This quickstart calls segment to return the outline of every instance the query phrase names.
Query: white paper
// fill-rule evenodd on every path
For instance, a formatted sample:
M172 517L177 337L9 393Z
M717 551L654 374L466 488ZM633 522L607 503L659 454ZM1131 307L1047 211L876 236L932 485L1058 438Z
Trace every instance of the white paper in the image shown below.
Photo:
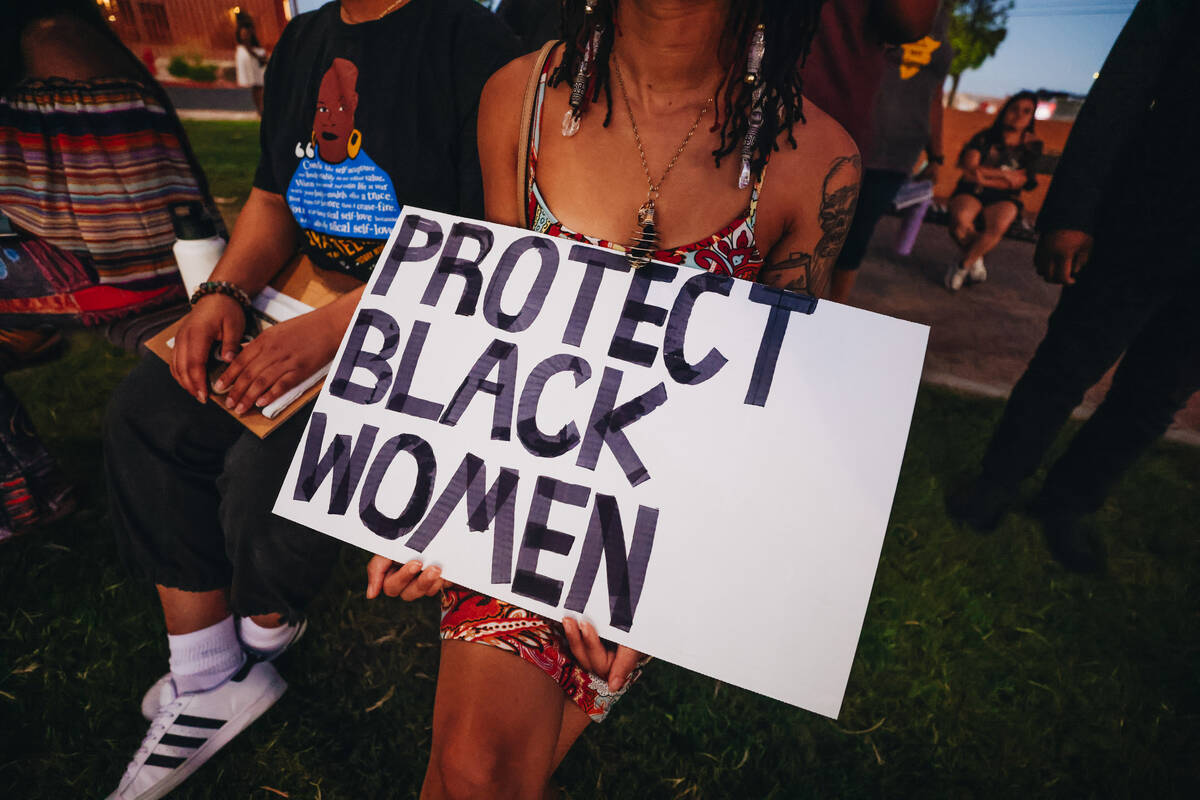
M682 361L694 365L715 349L726 362L706 380L689 384L674 353L675 376L667 368L663 337L682 327L681 287L708 274L681 266L671 280L648 282L644 304L662 309L663 323L637 322L630 338L651 348L648 367L609 355L631 289L656 274L586 266L579 260L605 252L560 239L411 208L401 214L340 349L275 506L275 513L398 561L416 557L443 566L445 578L559 620L579 571L590 519L616 502L628 554L640 508L657 510L643 584L626 631L613 625L607 555L601 558L582 613L605 637L672 662L833 718L838 714L864 616L896 486L923 360L928 328L822 300L813 313L774 312L787 321L764 405L747 404L773 305L796 297L737 279L695 296L682 345ZM512 554L496 565L504 580L492 583L496 520L483 532L469 531L465 497L420 554L409 546L422 527L390 539L371 531L363 519L400 518L408 507L424 524L469 452L483 464L486 491L504 468L516 473ZM512 393L489 386L512 403L512 412L496 415L497 396L480 390L453 425L386 408L397 403L395 379L415 328L429 327L406 395L446 409L470 370L488 348L516 353ZM650 477L634 486L608 444L602 444L593 469L580 466L600 385L619 372L618 406L661 385L667 400L620 431ZM536 527L527 529L539 476L579 487L580 497L551 503L546 526L566 536L542 538L533 573L564 585L553 604L513 590L524 545L540 544ZM557 354L587 362L591 374L577 385L572 372L559 372L546 379L532 423L547 436L573 422L584 442L555 457L534 456L525 441L536 439L520 406L536 364ZM524 330L501 330L496 308L518 320L538 274L552 274L544 304ZM589 274L602 276L578 347L563 340ZM495 294L497 265L511 244L530 237L550 243L519 257L502 292ZM419 501L420 477L414 453L436 464L427 506ZM436 305L421 303L440 262L446 275ZM488 233L494 239L476 274L449 259L475 260ZM379 399L366 405L345 398L374 389ZM471 282L463 274L476 276L477 301L462 301ZM371 314L377 323L394 320L394 332L362 323ZM483 378L508 386L498 366ZM633 600L618 579L613 596ZM558 268L542 273L544 253ZM439 230L443 240L431 243L426 229Z

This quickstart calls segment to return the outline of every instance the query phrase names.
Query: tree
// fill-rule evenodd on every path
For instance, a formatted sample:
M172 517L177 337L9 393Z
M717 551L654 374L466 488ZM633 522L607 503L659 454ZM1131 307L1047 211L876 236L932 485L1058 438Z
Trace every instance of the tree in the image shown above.
M947 105L952 105L958 88L962 73L970 69L978 69L986 60L994 55L998 47L1006 37L1008 16L1014 5L1013 0L946 0L951 3L952 9L949 25L949 38L955 52L949 72L952 77L952 84Z

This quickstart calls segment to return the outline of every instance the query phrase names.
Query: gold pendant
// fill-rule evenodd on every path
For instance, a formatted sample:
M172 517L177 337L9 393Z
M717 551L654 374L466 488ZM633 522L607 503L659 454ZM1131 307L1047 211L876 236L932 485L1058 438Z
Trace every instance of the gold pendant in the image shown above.
M657 249L657 232L655 222L655 208L653 200L649 200L638 209L638 227L634 229L633 238L628 249L628 256L632 266L636 269L649 263Z

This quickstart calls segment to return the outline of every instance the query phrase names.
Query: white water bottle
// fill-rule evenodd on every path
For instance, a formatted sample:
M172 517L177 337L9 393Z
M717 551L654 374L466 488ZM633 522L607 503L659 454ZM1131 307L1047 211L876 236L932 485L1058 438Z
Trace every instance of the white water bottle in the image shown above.
M191 298L201 283L208 280L226 245L226 241L217 234L216 225L206 212L202 204L196 201L169 204L169 210L177 239L173 246L173 253L189 299Z

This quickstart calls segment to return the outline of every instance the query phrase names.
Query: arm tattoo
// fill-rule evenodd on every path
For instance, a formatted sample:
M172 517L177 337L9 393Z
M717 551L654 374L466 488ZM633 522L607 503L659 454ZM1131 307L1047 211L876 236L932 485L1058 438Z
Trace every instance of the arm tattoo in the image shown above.
M822 197L818 214L822 235L815 248L815 262L812 269L810 285L817 289L823 289L835 260L847 235L854 213L861 175L861 158L857 155L839 157L834 160L823 182Z
M819 226L822 232L813 254L798 250L789 252L786 258L764 266L759 273L758 281L776 287L786 273L795 273L782 288L818 297L824 290L834 262L839 253L850 226L858 194L861 171L861 161L858 155L835 158L824 180L818 215Z
M781 276L787 272L797 271L797 275L781 288L803 293L809 293L810 277L812 262L812 255L801 251L791 251L786 259L764 266L759 273L758 281L768 285L776 286Z

